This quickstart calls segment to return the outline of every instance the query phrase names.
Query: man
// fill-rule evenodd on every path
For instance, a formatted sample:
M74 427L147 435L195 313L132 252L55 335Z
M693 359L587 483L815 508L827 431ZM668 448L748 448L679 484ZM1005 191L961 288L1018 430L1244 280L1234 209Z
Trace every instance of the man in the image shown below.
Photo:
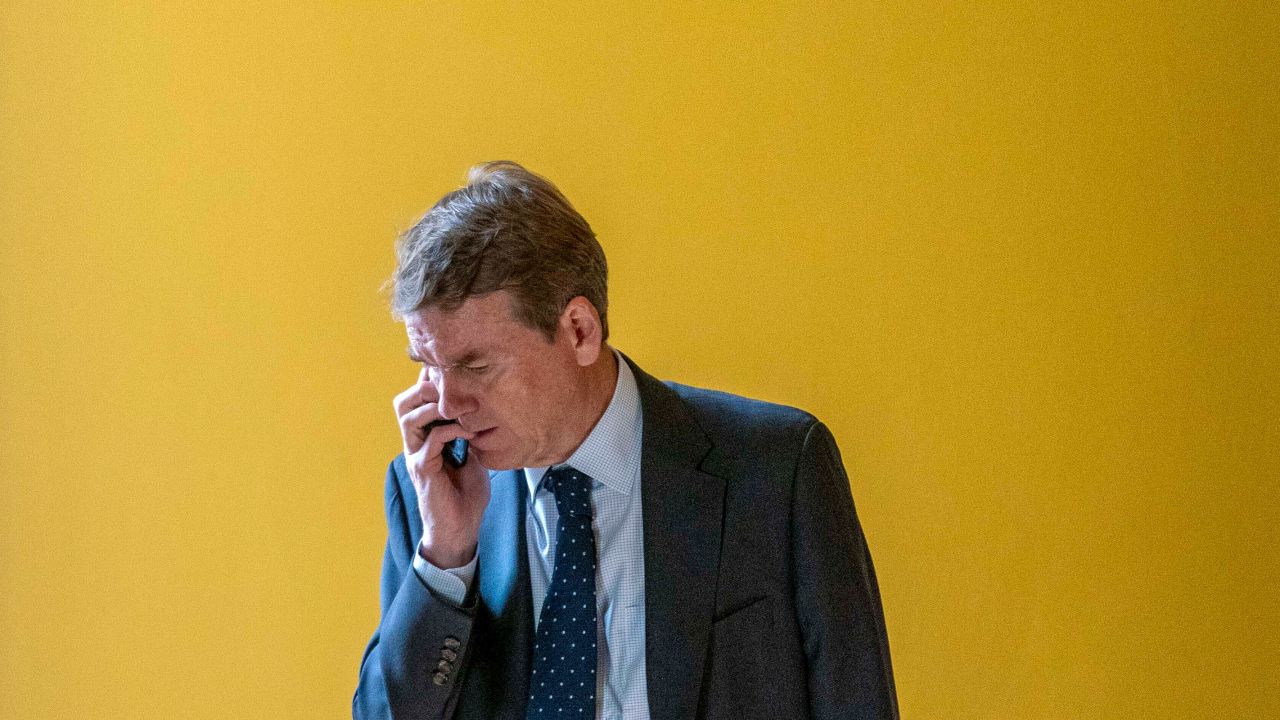
M382 569L380 624L364 652L353 707L354 718L605 718L609 720L721 718L897 718L896 696L876 579L835 442L824 424L800 410L655 380L608 344L605 256L589 226L550 182L512 162L474 167L467 186L446 195L401 239L392 287L392 313L406 325L410 357L424 365L417 382L393 400L405 447L388 468L385 497L388 534ZM459 467L445 461L445 445L467 440L470 454Z

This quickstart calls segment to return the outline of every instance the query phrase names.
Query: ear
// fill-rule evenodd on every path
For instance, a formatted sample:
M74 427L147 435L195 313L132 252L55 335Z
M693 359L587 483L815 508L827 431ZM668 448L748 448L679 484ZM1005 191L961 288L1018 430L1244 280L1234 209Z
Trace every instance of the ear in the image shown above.
M578 364L583 367L593 364L599 356L602 348L602 325L597 311L593 304L583 296L577 296L568 302L560 317L559 324L560 333L571 345Z

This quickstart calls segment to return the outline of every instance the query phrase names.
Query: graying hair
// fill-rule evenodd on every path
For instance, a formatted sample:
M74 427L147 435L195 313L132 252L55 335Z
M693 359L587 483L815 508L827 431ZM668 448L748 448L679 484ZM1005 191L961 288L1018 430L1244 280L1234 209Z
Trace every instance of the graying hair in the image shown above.
M559 316L570 300L581 295L593 304L600 316L603 339L607 339L607 266L604 252L587 222L550 181L511 161L494 161L471 167L466 185L445 195L396 242L397 268L384 287L391 286L391 313L399 322L407 315L429 306L452 312L469 298L499 290L512 292L514 318L531 328L542 332L549 342L555 337Z

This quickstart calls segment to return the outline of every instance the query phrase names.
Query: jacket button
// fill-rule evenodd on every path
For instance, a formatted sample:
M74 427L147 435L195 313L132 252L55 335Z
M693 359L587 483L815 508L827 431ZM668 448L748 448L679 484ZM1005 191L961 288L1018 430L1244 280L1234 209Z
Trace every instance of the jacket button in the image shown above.
M455 650L460 647L460 643L459 639L453 636L447 636L444 641L444 647Z
M442 659L437 664L437 670L445 673L449 673L454 668L450 661Z
M447 675L441 672L436 672L432 678L434 684L440 686L444 685L447 681Z
M457 654L454 650L447 648L441 649L441 657L451 662L455 661L457 658Z

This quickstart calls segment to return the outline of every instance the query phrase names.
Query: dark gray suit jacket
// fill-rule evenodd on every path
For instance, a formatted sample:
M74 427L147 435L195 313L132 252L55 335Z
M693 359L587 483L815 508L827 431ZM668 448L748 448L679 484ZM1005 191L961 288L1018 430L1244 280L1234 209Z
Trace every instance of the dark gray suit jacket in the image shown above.
M634 371L643 412L642 480L647 692L652 720L787 718L897 718L897 702L877 581L836 444L826 426L802 411L718 392L658 382L626 358ZM415 491L400 455L389 466L386 485L387 542L382 567L380 624L364 652L352 711L356 720L409 719L524 720L533 638L532 602L525 539L526 484L518 471L491 472L491 499L480 530L476 576L468 602L461 609L433 594L413 570L412 559L422 532Z

